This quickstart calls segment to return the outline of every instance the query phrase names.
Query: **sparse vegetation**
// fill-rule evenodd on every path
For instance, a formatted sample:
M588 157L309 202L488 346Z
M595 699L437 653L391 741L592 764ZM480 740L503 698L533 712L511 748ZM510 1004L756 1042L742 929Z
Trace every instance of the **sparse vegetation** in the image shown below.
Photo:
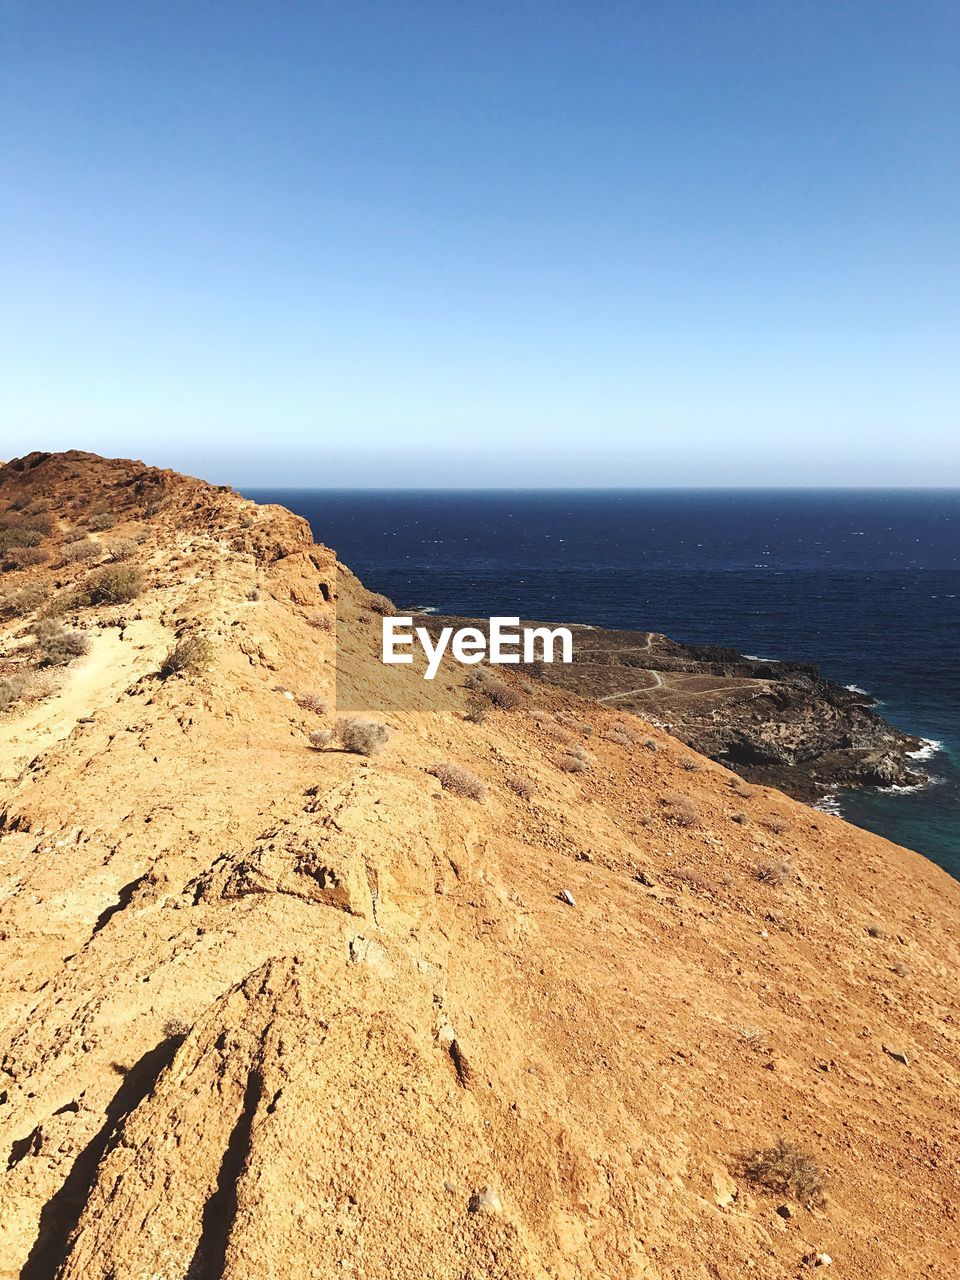
M307 736L311 746L317 749L322 749L330 745L334 737L333 729L318 729L313 731Z
M532 780L523 775L517 774L512 774L505 777L504 784L509 790L522 799L529 800L536 794L536 787Z
M371 612L382 616L393 614L397 611L393 602L385 595L377 593L371 593L366 600L367 607Z
M23 674L18 674L0 678L0 713L4 712L23 698L29 690L30 684L29 677Z
M775 887L781 887L788 883L794 876L793 868L787 862L761 862L756 866L755 873L758 880Z
M40 607L50 595L50 588L44 583L30 583L20 589L5 596L0 603L0 614L9 617L22 617L32 612Z
M884 939L886 936L886 932L882 925L878 923L871 923L866 930L869 937L876 939Z
M324 632L330 632L334 630L335 620L333 613L328 610L319 610L311 615L307 620L309 626Z
M184 1040L191 1030L190 1024L183 1019L178 1017L173 1017L165 1022L163 1026L163 1035L169 1039Z
M634 745L640 741L640 735L626 722L619 721L605 728L604 737L610 741L624 746Z
M591 761L583 747L577 743L566 748L559 761L559 766L564 772L577 773L587 771L591 768Z
M79 540L74 540L62 546L60 555L61 563L65 565L97 558L102 554L101 546L82 534Z
M442 788L456 795L482 801L485 795L485 786L475 774L461 766L450 762L439 762L426 770L439 781Z
M806 1205L822 1203L824 1197L825 1173L816 1160L793 1143L781 1138L772 1147L753 1151L744 1161L744 1173L751 1182L758 1186L781 1195L788 1195Z
M138 567L121 564L106 567L90 577L80 587L78 595L78 603L91 605L128 603L139 595L143 587L143 573Z
M748 824L749 820L748 816L742 812L736 812L731 815L731 821L739 825L744 826Z
M521 705L522 699L518 691L502 679L481 667L476 667L468 676L467 685L489 701L492 705L505 710L512 710Z
M39 666L55 666L64 665L90 651L90 639L81 632L69 630L51 617L39 621L30 628L30 633L35 637Z
M314 692L308 691L304 691L297 694L296 699L297 705L303 709L314 713L321 716L326 714L329 708L326 699Z
M474 697L471 701L465 716L466 721L476 724L481 724L488 718L488 707L486 703L478 697Z
M368 756L375 754L385 745L389 737L389 727L383 723L366 717L349 717L338 721L334 734L344 750L357 754Z
M649 736L644 742L644 747L651 751L657 751L659 748L657 740Z
M88 523L89 530L100 532L108 530L114 527L116 521L114 516L107 512L100 512L91 516Z
M42 547L26 545L18 545L9 548L3 555L3 567L7 570L15 570L34 566L45 563L50 560L50 553Z
M697 772L701 771L703 766L700 761L693 757L685 757L681 763L681 767L688 772Z
M177 674L187 674L194 675L202 673L209 665L213 651L211 643L205 636L194 634L182 638L169 650L160 667L160 677L166 679Z
M742 778L733 778L730 784L731 790L738 796L745 799L754 797L754 790Z
M782 834L790 830L791 823L783 815L772 814L763 819L763 824L768 830L774 834Z
M137 544L132 538L115 538L105 547L110 561L115 563L131 559L136 555L139 549Z
M674 791L667 791L661 798L661 802L667 810L670 820L683 827L692 827L698 825L700 821L700 814L694 802L688 797Z

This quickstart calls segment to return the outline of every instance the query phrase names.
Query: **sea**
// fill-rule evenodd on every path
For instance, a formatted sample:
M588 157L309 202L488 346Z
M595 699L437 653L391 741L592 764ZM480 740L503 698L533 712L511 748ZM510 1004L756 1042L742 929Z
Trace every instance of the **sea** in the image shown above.
M611 490L463 491L257 489L244 491L259 501L278 502L308 519L316 539L332 547L371 590L385 593L399 605L469 616L503 615L661 632L680 641L723 645L766 660L814 662L827 678L869 693L882 717L925 740L915 764L928 781L917 789L848 791L826 799L824 806L865 828L920 851L960 879L960 490Z

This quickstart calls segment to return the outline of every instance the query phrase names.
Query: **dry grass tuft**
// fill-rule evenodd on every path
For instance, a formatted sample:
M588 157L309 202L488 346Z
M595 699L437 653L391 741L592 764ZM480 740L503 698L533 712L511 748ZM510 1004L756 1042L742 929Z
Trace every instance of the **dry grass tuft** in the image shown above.
M436 778L443 789L455 795L482 801L485 796L485 786L475 774L461 766L450 762L438 762L425 771Z
M772 814L763 819L763 825L770 831L775 834L782 834L790 830L791 825L788 819L779 814Z
M773 1147L757 1150L748 1155L743 1166L744 1175L757 1186L782 1195L788 1195L804 1204L818 1205L823 1203L826 1178L824 1171L813 1157L794 1144L780 1138Z
M786 862L760 862L755 869L756 878L763 883L776 887L782 887L794 878L794 872L792 866Z
M536 787L532 780L523 775L513 773L505 778L504 783L507 788L521 799L530 800L536 793Z
M396 613L396 606L385 594L373 593L366 598L366 606L372 612L381 616L391 615Z
M326 714L329 709L328 703L324 697L314 692L308 691L304 691L297 694L296 699L297 705L303 709L314 713L321 716Z
M683 827L692 827L698 825L700 821L700 814L694 802L688 797L674 791L667 791L661 797L661 803L667 809L670 820Z
M331 610L319 610L311 615L307 620L309 626L323 632L332 632L335 627L335 617Z
M368 756L375 754L385 745L389 737L389 727L383 723L364 717L349 717L338 721L334 734L344 750L352 753Z

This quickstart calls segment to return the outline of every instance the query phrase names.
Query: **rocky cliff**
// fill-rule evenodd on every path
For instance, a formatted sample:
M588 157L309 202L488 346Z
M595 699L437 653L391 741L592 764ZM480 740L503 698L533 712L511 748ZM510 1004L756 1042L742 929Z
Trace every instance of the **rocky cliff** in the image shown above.
M957 1275L958 1021L960 886L924 859L742 778L635 715L522 676L473 680L448 665L427 694L418 668L396 668L378 703L378 602L293 515L164 471L74 453L17 460L0 470L0 521L9 568L2 575L0 762L0 1277L136 1280L382 1277L417 1280L796 1277L826 1266L850 1278ZM346 727L335 700L349 684L389 737Z

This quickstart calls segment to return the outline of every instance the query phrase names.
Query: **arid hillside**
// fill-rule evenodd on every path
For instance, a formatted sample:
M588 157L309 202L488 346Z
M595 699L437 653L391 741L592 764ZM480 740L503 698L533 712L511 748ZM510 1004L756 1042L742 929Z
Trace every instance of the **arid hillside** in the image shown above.
M74 452L17 459L0 470L0 1278L89 1280L735 1280L828 1273L857 1280L960 1275L958 940L960 886L925 859L733 774L638 718L548 684L448 665L429 686L416 668L381 668L378 612L385 609L292 514L171 473Z

